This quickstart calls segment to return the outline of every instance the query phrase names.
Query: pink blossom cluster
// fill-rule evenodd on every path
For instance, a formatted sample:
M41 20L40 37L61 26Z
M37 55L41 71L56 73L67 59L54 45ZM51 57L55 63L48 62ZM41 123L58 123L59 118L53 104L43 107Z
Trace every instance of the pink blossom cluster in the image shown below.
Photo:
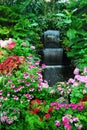
M82 129L82 126L78 118L79 117L74 117L71 115L67 114L63 116L62 119L62 124L64 125L64 129L65 128L68 130L73 130L72 124L74 124L76 127L78 125L77 129L80 130Z
M0 47L2 48L6 48L11 49L15 47L13 46L17 43L13 42L14 41L10 38L7 40L0 40Z
M17 120L17 115L21 114L20 113L20 111L19 110L15 110L11 111L14 113L14 116L12 117L7 116L9 115L9 112L4 112L4 110L0 118L0 122L4 123L5 122L10 125L11 124L16 120Z
M83 82L84 86L84 90L87 91L87 68L84 68L83 72L81 74L80 71L77 67L74 71L75 76L73 77L75 78L70 78L67 83L68 85L72 85L72 87L77 87L81 85Z
M14 88L14 92L17 92L23 89L25 87L23 86L19 86L18 88Z
M81 104L71 104L73 103L69 104L61 104L57 102L52 102L51 105L51 107L55 107L57 111L58 110L62 108L68 109L71 108L72 110L76 110L81 111L84 109L84 104L79 103Z
M79 119L77 118L79 117L75 117L70 114L66 114L62 117L62 121L56 120L55 122L55 126L60 127L61 126L65 126L63 127L67 130L73 130L73 125L78 129L76 130L81 130L82 129L82 125Z
M63 87L60 85L58 85L58 91L59 91L61 96L68 94L70 94L71 90L70 86L69 85L65 87Z
M38 78L38 86L41 88L48 88L49 86L47 81L45 80L43 81L42 73L41 72L37 72Z
M28 100L29 101L34 97L28 93L29 94L25 94L25 96Z

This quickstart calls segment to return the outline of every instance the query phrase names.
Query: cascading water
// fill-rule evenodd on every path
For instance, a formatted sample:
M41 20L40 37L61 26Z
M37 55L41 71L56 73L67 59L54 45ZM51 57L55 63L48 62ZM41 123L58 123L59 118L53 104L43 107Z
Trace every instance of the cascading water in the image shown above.
M63 48L57 48L59 49L53 48L46 48L48 49L44 49L43 52L43 62L47 65L61 65L62 64L63 56Z
M52 86L56 84L56 82L60 82L65 81L71 76L71 70L70 72L69 62L68 64L67 59L65 55L63 47L62 49L61 46L59 42L59 33L60 35L59 31L51 30L47 30L49 31L44 32L44 42L43 57L43 63L47 64L46 65L46 69L45 67L43 74L43 79L48 81L49 86Z

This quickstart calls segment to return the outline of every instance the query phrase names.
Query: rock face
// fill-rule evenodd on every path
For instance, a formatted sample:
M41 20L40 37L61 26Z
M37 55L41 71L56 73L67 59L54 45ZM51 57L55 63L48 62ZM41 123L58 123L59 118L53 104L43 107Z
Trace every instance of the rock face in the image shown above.
M61 98L57 99L58 102L62 104L69 104L69 103L68 99L63 98L65 97L59 97Z

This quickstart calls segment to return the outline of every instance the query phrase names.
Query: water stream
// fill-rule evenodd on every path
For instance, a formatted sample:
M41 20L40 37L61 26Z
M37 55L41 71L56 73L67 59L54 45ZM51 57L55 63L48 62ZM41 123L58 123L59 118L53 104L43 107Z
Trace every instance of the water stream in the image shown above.
M60 42L59 44L59 40L60 32L58 31L52 30L48 30L44 32L44 43L43 56L43 60L42 62L46 64L46 68L44 70L43 75L43 79L48 81L49 86L53 86L54 85L58 82L62 82L68 80L69 76L70 78L72 73L72 67L71 69L69 65L70 63L67 57L66 56L64 49L62 48Z

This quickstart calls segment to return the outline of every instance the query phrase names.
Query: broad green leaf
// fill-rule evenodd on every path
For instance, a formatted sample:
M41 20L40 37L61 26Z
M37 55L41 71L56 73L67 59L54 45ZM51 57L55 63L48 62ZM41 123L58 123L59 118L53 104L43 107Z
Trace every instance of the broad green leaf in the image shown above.
M56 14L56 16L62 17L66 17L65 14L61 13L57 13L59 14Z
M65 19L64 22L65 23L69 24L70 23L73 21L70 19Z
M74 38L75 38L76 30L72 29L69 29L67 32L67 36L70 40Z

